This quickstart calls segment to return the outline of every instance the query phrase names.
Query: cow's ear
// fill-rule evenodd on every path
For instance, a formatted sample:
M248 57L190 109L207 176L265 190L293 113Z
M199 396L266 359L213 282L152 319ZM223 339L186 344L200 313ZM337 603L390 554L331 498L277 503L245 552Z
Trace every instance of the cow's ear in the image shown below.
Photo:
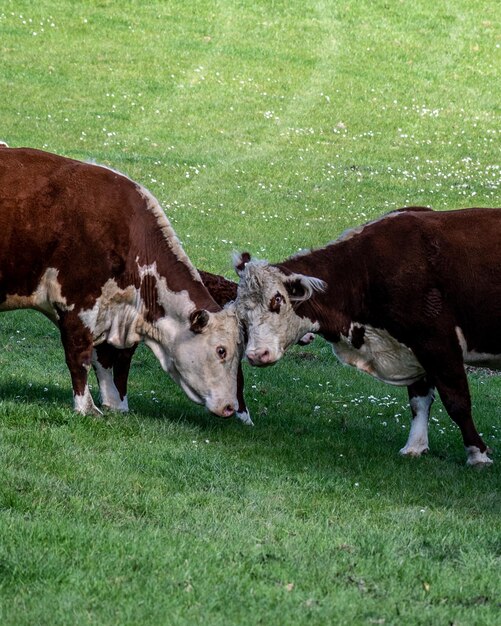
M199 309L192 312L189 317L190 323L190 330L195 333L202 333L204 329L208 325L210 317L209 312L203 309Z
M251 256L249 252L244 252L240 253L236 252L233 256L233 264L237 274L241 277L246 265L250 262Z
M320 292L325 290L327 286L325 282L317 278L313 277L296 274L289 276L283 281L291 301L304 301L312 297L313 294L316 290Z

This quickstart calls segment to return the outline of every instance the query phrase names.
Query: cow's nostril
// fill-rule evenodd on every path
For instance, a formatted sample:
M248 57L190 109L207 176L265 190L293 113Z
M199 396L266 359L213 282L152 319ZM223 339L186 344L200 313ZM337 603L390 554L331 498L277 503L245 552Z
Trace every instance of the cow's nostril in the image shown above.
M233 414L235 410L233 406L230 404L229 404L225 406L222 413L223 417L231 417Z
M259 351L257 355L257 359L260 363L265 364L270 362L271 357L270 352L268 349L264 348L263 349Z
M253 351L248 351L246 355L248 360L251 364L254 364L256 360L256 353Z

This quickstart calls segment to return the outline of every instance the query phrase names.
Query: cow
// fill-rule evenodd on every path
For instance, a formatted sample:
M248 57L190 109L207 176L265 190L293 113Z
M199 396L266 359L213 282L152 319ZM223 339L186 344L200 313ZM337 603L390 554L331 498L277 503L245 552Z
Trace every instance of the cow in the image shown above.
M460 428L467 455L467 465L488 465L492 462L486 445L478 433L472 418L470 394L464 364L501 369L501 209L472 208L449 211L435 211L421 207L410 207L389 213L378 219L348 231L325 247L296 255L276 264L242 258L234 261L240 280L236 305L238 314L247 326L248 341L246 351L247 361L256 366L272 365L305 331L318 333L331 343L340 360L389 384L407 386L412 416L408 441L400 451L403 456L419 456L428 450L428 419L436 388L450 417Z
M211 296L184 251L158 201L142 186L112 169L33 149L0 147L0 311L28 308L43 312L59 329L67 365L71 376L75 411L82 414L100 414L89 391L88 372L93 364L96 371L103 403L111 408L126 409L123 381L127 379L131 356L137 344L142 341L152 350L164 370L178 383L189 398L222 418L231 416L237 408L237 374L243 349L243 336L233 304L222 309Z

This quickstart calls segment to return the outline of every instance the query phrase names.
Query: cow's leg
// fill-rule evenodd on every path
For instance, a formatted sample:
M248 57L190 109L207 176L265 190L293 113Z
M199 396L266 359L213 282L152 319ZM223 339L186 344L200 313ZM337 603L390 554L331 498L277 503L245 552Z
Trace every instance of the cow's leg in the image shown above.
M423 379L408 386L409 401L412 413L412 418L411 427L406 445L400 450L400 454L407 456L417 457L424 453L428 452L428 425L431 406L434 400L434 387L429 383L427 379Z
M118 349L107 343L101 343L94 349L92 363L99 385L101 402L103 406L110 409L124 412L128 411L127 388L127 384L131 361L133 355L136 347L124 349Z
M74 312L61 312L59 321L59 325L63 347L65 352L66 361L72 380L74 404L74 409L77 413L99 415L103 414L95 405L88 386L88 373L91 367L93 347L92 335Z
M480 436L473 421L471 411L471 401L466 374L463 365L455 373L451 370L443 373L441 376L436 378L436 386L445 407L451 418L457 423L460 428L467 454L467 465L474 465L491 464L492 460L488 457L486 445Z
M454 330L451 334L442 329L442 335L438 334L433 337L435 341L425 342L420 346L416 346L415 354L427 373L428 378L434 381L436 388L449 415L460 428L467 454L467 465L474 465L491 464L492 460L488 457L486 445L480 436L473 421L471 410L471 401L467 378L463 363L462 352Z
M240 420L247 425L254 425L249 412L246 406L244 397L243 393L244 387L244 379L243 375L242 366L240 362L238 369L237 378L237 392L238 408L236 413L236 417Z
M132 347L119 350L113 366L113 379L115 386L118 391L119 397L124 407L126 407L118 409L127 411L128 409L127 389L128 379L132 358L138 345Z

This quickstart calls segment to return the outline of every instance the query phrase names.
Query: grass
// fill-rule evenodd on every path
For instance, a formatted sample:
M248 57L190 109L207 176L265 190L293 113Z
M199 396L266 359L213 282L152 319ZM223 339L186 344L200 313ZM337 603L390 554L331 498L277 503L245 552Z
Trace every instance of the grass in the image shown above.
M0 316L0 620L2 625L61 624L405 624L493 625L498 623L500 559L499 378L480 371L470 376L477 426L494 450L495 465L484 472L467 470L458 432L438 401L433 407L429 456L415 461L397 455L410 427L405 391L383 385L337 364L328 345L319 340L310 348L295 348L274 368L262 371L245 367L247 398L256 427L217 420L189 402L165 376L146 348L136 354L130 381L131 414L96 419L72 415L70 384L56 330L36 313L19 312ZM97 2L4 2L0 11L0 139L111 165L143 183L159 198L195 265L231 276L230 252L245 248L274 262L304 247L322 245L349 227L408 203L444 208L499 205L499 99L496 90L501 38L497 4L486 0L414 3L297 1Z

